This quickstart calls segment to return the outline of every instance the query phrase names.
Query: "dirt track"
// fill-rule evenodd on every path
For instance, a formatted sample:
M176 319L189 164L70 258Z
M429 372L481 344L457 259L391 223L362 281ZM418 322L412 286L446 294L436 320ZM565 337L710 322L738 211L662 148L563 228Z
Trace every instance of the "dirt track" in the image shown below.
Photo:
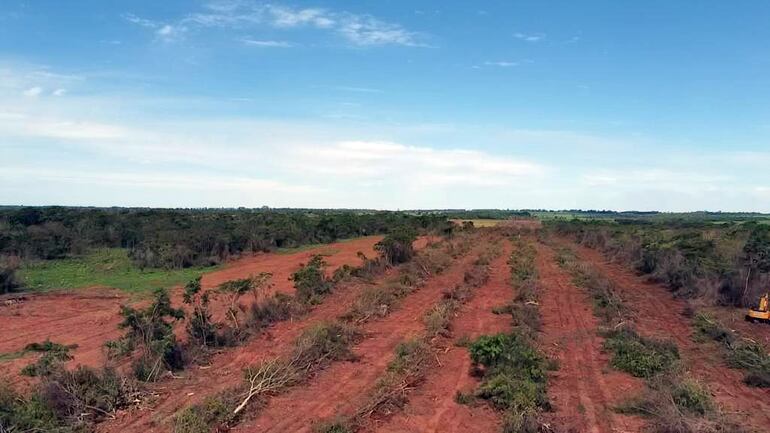
M402 412L376 426L368 430L384 433L413 432L455 433L472 432L488 432L499 431L499 416L485 405L471 406L455 403L456 392L472 392L479 382L469 375L471 361L467 349L455 346L451 341L446 341L446 351L438 356L441 367L430 372L425 382L416 388L410 395L409 402ZM493 307L505 304L513 295L509 280L510 272L506 262L511 252L511 244L505 241L501 256L490 264L490 280L484 285L475 289L473 298L461 308L452 324L452 332L455 337L466 336L473 339L482 335L499 333L510 329L510 317L506 315L496 315L492 313Z
M119 337L121 333L116 326L120 323L119 306L130 301L126 295L113 289L90 289L66 293L31 295L22 303L0 307L0 320L3 324L3 337L0 341L0 353L11 353L19 350L29 343L42 341L47 338L63 344L77 344L78 348L72 352L74 358L69 364L73 366L79 364L91 366L101 366L105 361L103 346L105 341ZM323 246L291 254L260 254L233 261L220 270L204 275L203 287L210 288L230 279L247 277L258 272L272 272L276 291L291 293L294 287L288 279L289 275L316 253L329 254L325 258L331 269L347 264L355 265L361 263L356 252L361 251L369 255L374 254L373 245L382 237L372 236ZM17 374L23 366L29 363L33 355L29 355L22 358L0 363L0 377L8 378L13 383L26 381ZM181 304L181 289L177 289L173 292L174 303ZM420 240L418 247L426 242Z
M742 383L743 373L739 370L732 369L726 366L716 346L711 344L698 344L693 341L692 335L693 331L689 319L682 314L686 304L681 300L675 299L663 285L647 282L644 277L638 276L623 266L608 262L598 251L572 244L581 259L590 262L616 283L623 299L635 310L635 319L641 334L671 339L677 343L686 365L690 367L692 374L708 384L715 398L727 411L735 414L735 418L747 426L760 431L767 431L770 424L770 389L751 388Z
M322 371L307 384L270 399L254 420L244 423L232 430L239 432L268 432L279 433L312 431L312 422L338 414L350 412L356 408L356 404L384 370L392 358L396 345L402 341L418 334L424 327L422 319L425 312L440 299L444 290L462 281L464 271L477 253L478 249L458 260L442 274L432 278L422 287L402 300L399 307L384 319L367 322L361 327L367 337L352 350L359 359L355 362L339 362Z
M597 333L598 320L594 316L590 300L585 292L574 285L569 274L558 266L551 248L537 242L536 246L538 253L536 263L541 285L540 310L543 320L542 345L551 358L559 360L559 369L553 373L549 381L549 396L555 412L544 416L558 427L557 431L603 433L640 431L642 422L638 419L613 413L612 407L618 400L641 388L641 382L628 375L609 369L608 356L601 351L603 340Z

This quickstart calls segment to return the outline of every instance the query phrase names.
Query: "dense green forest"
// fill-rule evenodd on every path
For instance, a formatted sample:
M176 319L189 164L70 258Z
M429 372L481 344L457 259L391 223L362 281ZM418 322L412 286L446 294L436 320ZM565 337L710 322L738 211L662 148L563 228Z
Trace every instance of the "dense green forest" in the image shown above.
M269 251L275 249L318 243L326 243L345 238L386 233L394 227L408 226L416 229L444 230L448 228L446 217L439 214L352 210L266 209L142 209L120 208L22 207L0 207L0 264L4 270L14 266L20 261L56 259L81 255L95 248L122 248L127 250L130 258L139 268L160 268L173 269L217 264L243 252ZM0 282L5 292L13 284L0 274Z

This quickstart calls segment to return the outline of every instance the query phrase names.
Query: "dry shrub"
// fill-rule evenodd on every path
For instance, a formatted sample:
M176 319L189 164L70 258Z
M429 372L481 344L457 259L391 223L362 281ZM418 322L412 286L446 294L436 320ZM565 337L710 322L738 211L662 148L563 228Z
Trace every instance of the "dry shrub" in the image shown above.
M647 430L652 433L737 433L746 432L743 428L733 422L719 412L706 386L689 377L681 378L673 376L662 376L652 381L648 382L648 386L642 394L623 403L615 409L622 413L635 414L649 418Z

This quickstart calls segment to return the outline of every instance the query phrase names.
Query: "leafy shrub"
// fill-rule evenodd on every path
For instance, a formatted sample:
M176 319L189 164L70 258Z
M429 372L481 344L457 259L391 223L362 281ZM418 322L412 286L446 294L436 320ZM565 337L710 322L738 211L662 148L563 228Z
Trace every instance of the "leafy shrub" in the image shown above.
M549 404L546 392L546 359L523 337L515 333L479 337L468 349L475 367L481 371L483 376L482 383L476 392L476 396L488 400L497 408L517 416L542 408L547 409Z
M77 345L64 345L47 340L42 343L32 343L27 345L24 349L25 352L40 352L42 354L35 363L29 364L22 369L21 373L28 376L48 376L63 369L63 363L74 358L70 355L69 351L78 347Z
M290 280L294 282L294 286L296 289L296 295L299 300L303 302L310 303L318 302L320 298L331 292L333 285L333 281L326 277L325 271L327 264L320 255L314 255L307 264L300 266L302 267L291 275Z
M0 385L0 432L34 432L75 433L91 431L94 424L120 409L128 407L135 399L136 389L133 383L121 377L113 369L96 370L81 366L72 371L59 368L45 376L41 380L27 395L19 395L8 386Z
M123 305L120 312L123 320L118 327L128 331L120 340L108 342L107 346L111 356L118 356L128 354L138 347L141 351L141 355L133 364L134 373L138 379L146 381L153 381L158 378L163 369L172 370L181 369L183 365L181 349L173 332L172 321L184 319L184 312L180 309L173 308L167 292L163 289L157 289L155 293L155 298L153 303L143 310Z
M226 431L227 425L235 419L231 409L237 404L236 394L230 392L225 392L208 398L202 403L187 407L178 413L174 418L174 433L210 433L213 426L216 431Z
M255 302L251 304L249 321L249 327L256 329L260 329L277 322L287 320L297 314L301 313L303 307L297 303L293 297L282 293L276 293L271 297L267 298L260 302Z
M394 265L410 261L414 255L413 243L416 239L416 231L412 228L407 226L403 226L394 229L384 238L376 244L374 248L387 263Z
M16 275L19 265L19 259L15 257L8 257L0 256L0 294L4 294L12 292L19 288L21 284Z
M671 342L652 339L640 336L636 331L629 327L622 327L605 334L606 339L604 345L604 349L613 353L611 364L616 369L627 372L636 377L649 378L657 374L670 370L679 358L678 350L675 344Z

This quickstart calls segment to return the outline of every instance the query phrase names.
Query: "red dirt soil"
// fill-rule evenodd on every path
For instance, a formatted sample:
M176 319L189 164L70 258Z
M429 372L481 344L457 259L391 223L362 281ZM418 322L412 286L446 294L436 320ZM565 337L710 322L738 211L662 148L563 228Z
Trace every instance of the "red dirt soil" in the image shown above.
M720 353L721 349L712 344L698 344L693 341L693 330L689 319L682 314L686 306L686 301L674 298L664 285L648 282L645 277L636 275L624 266L608 262L599 251L576 245L577 254L584 260L593 264L617 284L620 294L635 312L635 321L641 334L671 339L677 343L681 354L692 375L706 382L714 395L716 401L727 411L734 414L735 420L757 431L768 431L770 424L770 389L752 388L742 383L743 371L727 367Z
M62 344L77 344L78 348L71 352L75 358L69 363L71 367L76 365L101 366L105 361L103 346L105 341L117 338L122 334L117 327L121 319L118 313L120 305L131 302L126 295L113 289L99 289L95 288L67 293L56 293L28 295L26 300L16 304L0 305L0 321L4 335L0 341L0 353L12 353L20 350L29 343L43 341L48 338ZM276 291L291 293L294 289L288 278L301 264L308 261L313 254L329 254L325 259L332 270L344 264L356 265L361 264L356 252L361 251L368 255L374 255L373 245L380 240L382 236L371 236L322 246L295 253L285 254L260 254L235 260L222 269L205 275L202 281L205 288L211 288L227 280L246 277L261 272L272 272ZM0 378L8 378L11 383L28 383L26 379L18 375L19 370L33 359L33 354L22 358L0 363ZM181 287L172 291L175 305L181 304ZM426 243L426 239L420 239L416 245L420 247Z
M440 300L444 290L462 281L464 272L469 264L476 257L477 249L456 262L442 274L432 278L422 287L402 300L399 308L383 319L365 323L361 326L366 338L352 349L358 360L354 362L338 362L321 372L308 383L270 399L263 410L254 419L234 428L233 432L263 432L282 433L311 431L313 422L339 414L350 413L383 372L393 356L394 350L398 343L416 335L424 329L422 318L427 310Z
M585 292L574 285L569 274L558 266L552 249L540 243L535 243L537 251L536 264L541 286L540 305L543 326L541 337L541 344L547 354L559 362L559 369L549 377L548 392L554 411L543 415L548 422L558 427L555 431L603 433L641 431L642 423L638 418L620 415L613 412L612 407L621 398L631 395L642 388L642 382L628 375L610 370L608 356L602 352L603 339L597 333L598 319L594 316L590 300Z
M403 411L386 420L380 426L374 426L368 430L383 433L416 432L452 433L479 432L492 432L500 430L499 416L486 405L471 406L455 403L456 392L473 392L479 381L470 375L471 360L467 349L455 346L451 341L446 341L445 352L439 354L440 367L430 372L425 382L416 388L409 396L409 402ZM493 307L503 305L514 296L509 280L510 272L506 262L511 252L511 244L505 241L501 256L490 264L490 280L484 285L475 289L473 298L462 307L452 322L452 334L457 337L465 336L474 339L482 335L499 333L510 329L511 321L509 315L496 315L492 313Z
M348 310L362 288L360 284L344 284L339 286L317 306L300 320L276 323L264 332L248 341L244 345L225 350L214 356L206 367L182 372L180 377L175 380L162 382L153 386L153 390L158 393L155 400L150 406L119 413L116 420L107 422L99 426L99 432L143 433L172 431L171 424L176 413L185 407L202 401L207 397L235 386L242 382L242 371L245 367L261 360L283 355L291 350L293 341L307 328L322 321L332 320ZM423 249L429 240L422 237L414 243L415 249ZM392 269L377 280L382 280L397 271ZM331 264L331 257L326 257L327 261ZM310 258L312 251L304 259ZM225 279L238 278L234 276Z

